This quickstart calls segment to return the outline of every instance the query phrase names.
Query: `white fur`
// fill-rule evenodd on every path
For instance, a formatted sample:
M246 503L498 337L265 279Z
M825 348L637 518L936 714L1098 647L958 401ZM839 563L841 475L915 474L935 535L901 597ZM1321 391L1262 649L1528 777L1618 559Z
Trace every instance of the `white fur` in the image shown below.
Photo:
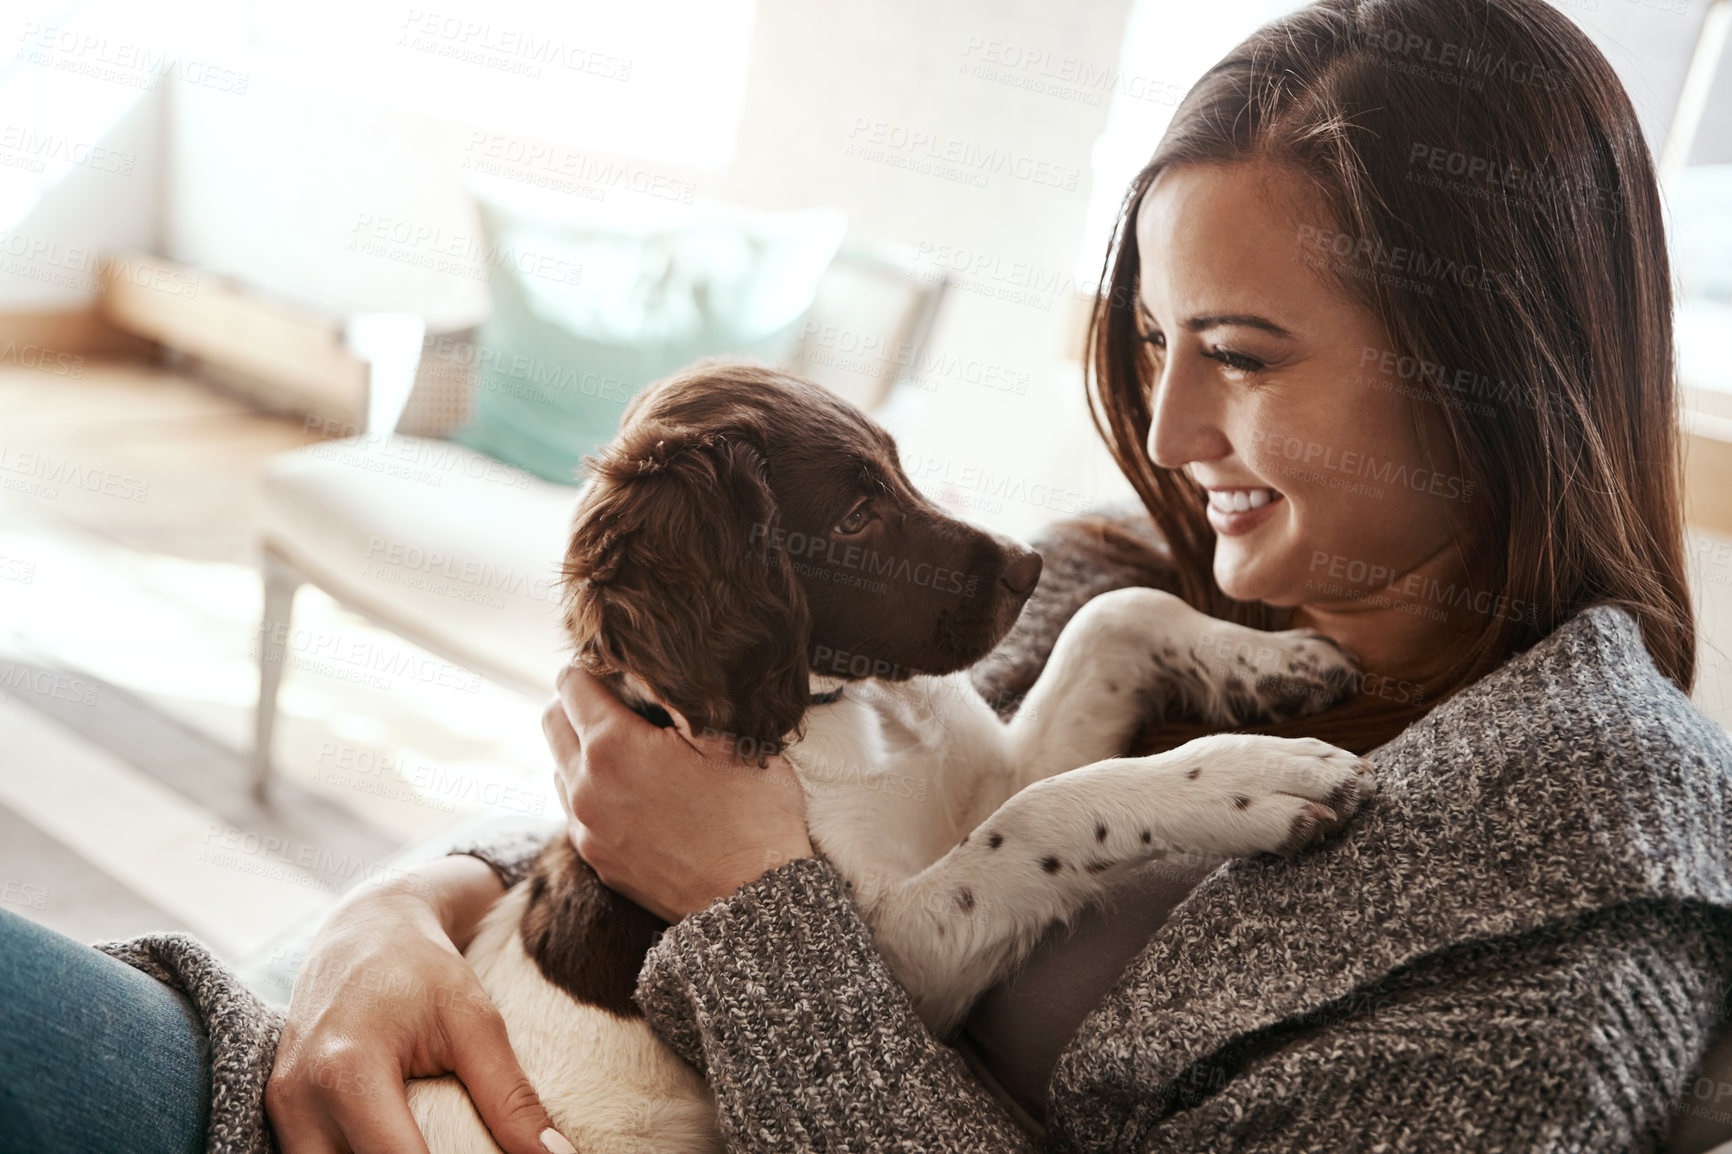
M487 915L465 954L506 1023L513 1051L559 1130L585 1154L708 1154L724 1149L716 1126L714 1100L701 1076L658 1040L641 1018L628 1020L579 1002L545 980L523 949L519 926L528 898L527 886L519 885L507 893ZM408 1082L410 1108L434 1154L501 1154L458 1079L449 1076Z
M1362 760L1322 742L1222 733L1154 757L1120 758L1157 685L1187 697L1212 720L1227 720L1221 684L1266 671L1316 683L1348 666L1341 654L1311 633L1262 634L1208 618L1166 593L1124 588L1091 600L1065 628L1038 683L1006 726L973 689L967 675L846 683L841 700L808 711L804 737L786 752L806 791L809 834L845 877L882 953L935 1035L948 1034L979 995L1020 961L1056 919L1067 924L1127 866L1171 853L1247 854L1285 848L1331 796L1357 798L1372 787ZM701 1079L655 1040L645 1024L578 1004L544 980L523 952L517 929L525 899L520 885L490 916L467 953L506 1020L523 1067L563 1131L587 1152L719 1150L713 1104ZM411 1104L435 1154L496 1150L453 1078L418 1084ZM815 693L843 684L814 677ZM1042 866L1048 856L1064 863L1055 873Z

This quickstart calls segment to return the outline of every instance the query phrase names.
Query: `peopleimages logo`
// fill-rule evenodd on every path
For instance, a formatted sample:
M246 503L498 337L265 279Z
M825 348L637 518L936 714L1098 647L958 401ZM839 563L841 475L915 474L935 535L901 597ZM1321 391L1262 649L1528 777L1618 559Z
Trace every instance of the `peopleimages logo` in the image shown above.
M1301 438L1257 429L1252 432L1252 443L1266 447L1265 455L1310 467L1452 500L1468 501L1473 497L1475 486L1473 480L1423 467L1411 467L1405 462L1360 451L1348 450Z
M1462 192L1488 198L1491 191L1520 195L1536 203L1572 203L1620 213L1624 206L1616 189L1599 187L1590 181L1511 162L1502 162L1449 146L1415 141L1410 148L1405 179L1454 192Z
M39 495L56 497L60 486L137 502L147 501L150 482L101 468L94 468L36 451L18 451L0 444L0 487L13 488L12 481L18 479L38 483Z
M1392 28L1385 31L1368 33L1362 42L1383 52L1386 65L1474 91L1483 91L1487 80L1556 92L1571 87L1572 79L1568 74L1536 62L1516 59L1480 46L1458 44Z
M979 580L976 576L945 567L879 553L861 546L832 540L826 536L787 531L760 523L752 526L749 539L753 544L764 540L773 548L783 551L796 562L857 571L865 575L972 597L976 591Z
M95 684L68 673L36 668L21 664L0 665L0 691L22 692L79 705L91 706L97 703L97 688ZM0 700L7 700L5 693L0 693Z
M388 572L416 573L479 588L490 594L502 594L552 603L560 600L560 577L555 573L530 575L514 569L500 567L486 559L460 556L374 536L369 538L365 556L371 564L363 574L389 580Z
M970 35L964 45L961 71L968 76L1043 95L1099 107L1110 96L1120 95L1173 108L1184 98L1185 86L1140 73L1125 73L1116 66L1000 40Z
M1459 260L1420 248L1386 244L1371 237L1358 237L1327 227L1302 223L1295 238L1302 249L1301 258L1308 267L1331 269L1353 275L1354 268L1368 273L1382 270L1399 279L1385 282L1430 294L1431 287L1440 283L1491 293L1515 294L1504 273L1475 262Z
M1491 591L1444 581L1416 572L1402 573L1378 563L1317 550L1312 553L1307 589L1330 596L1339 596L1378 607L1441 621L1450 619L1444 607L1469 611L1476 614L1537 624L1538 604Z
M397 46L538 80L544 73L544 68L623 83L630 81L634 61L586 45L570 43L532 28L497 25L446 13L409 8L402 22Z
M912 127L856 116L851 127L845 155L923 171L916 162L940 165L943 173L954 173L966 182L984 188L989 177L995 175L1026 181L1032 184L1074 191L1080 178L1080 167L1055 163L1006 148L985 145L926 128Z
M21 343L14 340L9 340L0 345L0 364L10 363L57 376L81 377L84 369L84 357L29 343Z
M0 901L42 911L48 907L51 891L44 887L11 879L0 881Z
M1393 378L1422 385L1429 384L1441 392L1467 398L1488 400L1504 406L1515 405L1531 409L1539 407L1536 399L1518 383L1472 370L1386 349L1365 345L1362 349L1359 364L1362 371L1373 365L1376 376L1369 380L1376 387L1386 387Z
M16 154L28 162L13 166L39 172L45 171L47 163L63 163L122 176L132 176L136 161L135 154L97 146L53 132L39 132L25 125L13 124L0 126L0 150Z

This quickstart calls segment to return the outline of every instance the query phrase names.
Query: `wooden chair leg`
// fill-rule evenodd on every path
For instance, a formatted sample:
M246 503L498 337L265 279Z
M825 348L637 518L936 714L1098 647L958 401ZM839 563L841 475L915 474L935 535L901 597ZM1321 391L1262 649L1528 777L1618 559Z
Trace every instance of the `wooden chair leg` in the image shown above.
M267 547L262 556L264 603L258 637L259 689L255 720L255 741L253 753L253 793L262 804L268 802L269 784L273 773L272 742L277 710L277 700L283 665L287 658L287 645L277 643L285 637L291 622L294 596L304 579L282 556Z

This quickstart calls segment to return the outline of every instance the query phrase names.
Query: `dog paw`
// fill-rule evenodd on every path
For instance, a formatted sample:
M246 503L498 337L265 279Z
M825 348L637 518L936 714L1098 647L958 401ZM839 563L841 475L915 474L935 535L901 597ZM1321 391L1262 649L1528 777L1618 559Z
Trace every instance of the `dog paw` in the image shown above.
M1241 856L1266 852L1289 857L1339 832L1377 790L1370 763L1351 753L1315 739L1287 739L1250 735L1221 735L1181 747L1199 756L1191 782L1201 794L1207 817L1196 829L1201 851Z
M1292 750L1274 755L1282 759L1282 769L1304 779L1293 783L1301 792L1278 794L1280 798L1305 798L1323 790L1329 791L1319 800L1307 798L1294 815L1286 837L1267 851L1283 856L1290 856L1330 838L1343 829L1376 790L1376 781L1369 763L1351 753L1312 739L1301 739L1306 745L1318 747L1315 751Z

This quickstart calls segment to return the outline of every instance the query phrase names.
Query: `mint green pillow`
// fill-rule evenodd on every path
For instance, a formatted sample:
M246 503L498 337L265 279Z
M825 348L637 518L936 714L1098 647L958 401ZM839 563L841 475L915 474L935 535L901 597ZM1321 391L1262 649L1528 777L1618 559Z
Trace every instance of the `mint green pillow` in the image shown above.
M451 439L549 481L577 485L579 461L613 438L626 403L639 389L706 355L741 355L774 364L787 360L800 336L802 321L845 234L846 218L839 210L760 213L702 200L688 207L660 209L585 208L564 197L485 180L472 185L480 210L493 311L478 331L475 418Z

